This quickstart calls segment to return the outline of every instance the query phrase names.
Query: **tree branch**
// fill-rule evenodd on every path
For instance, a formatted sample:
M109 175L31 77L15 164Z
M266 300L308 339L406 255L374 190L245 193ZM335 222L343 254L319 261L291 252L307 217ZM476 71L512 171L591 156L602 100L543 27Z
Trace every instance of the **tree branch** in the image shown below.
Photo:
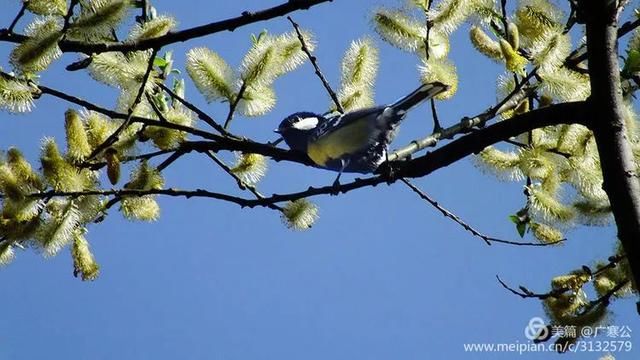
M565 66L569 68L575 68L578 64L587 59L588 55L586 49L586 45L583 44L572 52L567 58L565 62ZM617 37L620 38L626 35L634 30L640 26L640 19L635 19L637 20L625 22L622 26L620 26L617 31Z
M223 135L228 136L233 136L225 130L223 126L220 125L210 116L193 104L189 102L177 94L172 90L168 87L162 83L158 83L158 86L168 93L171 97L179 102L187 108L197 114L199 118Z
M76 191L57 191L53 190L37 193L27 195L32 198L48 199L56 197L62 197L75 198L83 196L114 196L118 199L127 196L136 196L138 197L150 195L162 195L174 197L197 198L195 197L210 198L225 201L237 204L243 207L251 206L251 200L225 194L213 192L201 189L193 190L182 190L172 188L168 189L150 189L146 190L136 189L103 189Z
M162 36L143 40L105 43L94 43L66 40L58 42L60 49L64 52L75 52L84 53L88 55L114 51L123 52L136 51L162 47L171 44L185 41L205 36L224 31L231 31L246 25L279 17L298 10L305 10L322 3L334 0L290 0L276 6L255 12L245 11L239 16L175 32L171 32ZM29 37L11 32L0 30L0 41L7 41L20 43L26 41Z
M585 7L589 69L592 93L590 103L591 125L599 152L603 176L603 188L608 195L618 231L618 235L628 259L635 283L640 285L640 186L634 157L627 134L627 128L624 116L624 107L620 82L620 71L618 62L617 39L617 24L618 10L615 2L603 1L585 1L580 4Z
M135 123L140 123L149 126L161 127L173 130L181 131L209 140L213 142L187 142L183 144L187 149L199 151L202 149L214 151L226 150L260 154L271 157L276 161L288 161L310 166L316 166L304 153L278 148L270 144L260 143L245 139L241 139L229 134L229 136L221 136L197 129L169 122L162 122L155 119L150 119L136 116L132 116L131 121ZM126 119L129 115L104 108L85 100L58 90L42 85L37 85L38 91L42 94L50 95L85 108L88 110L95 111L114 119ZM4 72L0 72L0 76L6 77L10 79L16 78ZM97 164L87 164L91 167ZM169 151L163 151L164 154Z
M7 33L11 33L17 24L20 19L24 16L26 9L27 3L23 1L23 4L21 8L13 20L10 25L6 30ZM0 37L2 33L2 31L1 30L0 33Z
M304 191L280 195L276 194L259 199L247 199L200 189L194 190L161 189L143 190L128 189L114 190L93 190L74 192L59 192L53 191L31 194L31 196L38 198L65 197L76 197L86 195L121 196L133 196L158 195L211 198L234 203L244 207L268 207L273 204L286 201L292 201L313 196L325 194L335 194L336 190L343 193L357 189L377 185L385 182L391 183L402 177L422 177L451 164L471 154L479 152L486 147L504 139L516 136L532 129L553 125L573 123L584 123L587 111L585 102L574 102L553 105L522 114L471 133L436 150L413 160L393 163L397 177L391 177L387 175L378 175L339 185L337 190L333 185L316 188L310 187ZM290 156L297 153L276 148L268 145L237 140L216 136L223 142L228 143L208 142L192 143L192 147L196 149L196 144L202 144L214 148L219 147L229 151L230 144L238 145L234 150L264 154L260 150L267 150L280 153L285 156Z
M229 104L229 111L223 127L224 130L227 131L230 124L233 119L239 103L242 99L246 90L248 85L244 79L237 94L233 100Z
M515 107L523 98L527 96L527 92L525 88L528 82L536 74L536 68L518 84L512 92L495 105L489 108L483 112L472 117L465 117L457 123L447 128L442 128L438 131L422 139L413 141L408 145L395 151L388 156L388 161L394 161L406 158L419 151L428 147L433 147L442 139L452 139L455 135L470 132L473 128L485 126L486 122L508 109Z
M452 220L469 232L473 235L483 240L488 245L492 245L492 242L520 246L530 246L541 247L555 245L565 241L565 239L549 243L540 243L524 242L505 240L492 237L483 234L478 231L459 217L447 209L445 208L423 191L406 179L401 179L399 180L409 187L412 191L439 211L446 217Z
M69 6L68 10L65 16L64 17L64 21L63 26L61 31L63 34L62 40L66 37L66 33L69 28L71 24L70 22L74 12L74 8L78 5L79 1L80 0L71 0Z
M554 290L550 292L546 293L536 293L532 292L523 286L519 286L519 291L507 285L497 274L496 277L501 286L513 294L518 296L522 298L536 298L542 300L546 299L550 297L557 297L570 289L565 288Z
M447 166L469 155L479 152L488 146L534 129L553 125L579 123L584 124L587 118L588 109L585 102L568 102L549 106L522 114L473 132L429 153L415 159L407 161L398 161L388 164L394 168L392 177L385 175L374 176L339 185L338 187L331 185L317 188L311 187L304 191L280 195L276 194L261 200L252 202L247 206L258 206L285 201L292 201L312 196L340 193L345 193L353 190L376 185L386 182L390 183L400 178L407 177L412 178L423 177L439 169Z
M141 82L140 87L133 102L129 107L127 117L119 127L101 144L96 147L87 158L87 160L93 159L116 142L118 141L120 135L130 124L134 115L134 111L142 99L142 97L146 90L146 86L154 66L154 61L158 52L158 48L154 48L150 56L146 70Z
M578 123L585 124L588 119L588 111L586 101L570 102L557 104L534 110L494 124L485 128L472 132L433 151L415 159L408 161L406 165L400 167L397 171L397 177L422 177L436 170L449 165L471 154L479 152L488 146L531 130L553 125Z
M127 119L129 115L104 108L85 100L58 90L42 85L38 85L38 90L43 94L49 95L83 107L89 110L97 112L112 118L113 119ZM169 129L183 131L192 135L211 140L215 140L222 137L201 130L169 122L162 122L155 119L151 119L135 116L131 116L131 122L154 126L163 127Z
M264 197L256 188L255 186L247 184L234 173L232 169L216 156L216 155L209 151L203 153L208 157L221 168L230 176L236 181L238 187L242 190L247 190L253 194L257 199L263 199ZM271 204L266 207L282 212L283 210L279 205Z
M304 38L301 33L299 26L289 15L287 18L293 26L297 34L297 36L301 44L302 51L306 54L315 70L315 73L320 80L336 106L337 112L344 113L345 111L340 102L335 92L330 85L321 71L317 62L317 58L313 55L311 53L305 42Z

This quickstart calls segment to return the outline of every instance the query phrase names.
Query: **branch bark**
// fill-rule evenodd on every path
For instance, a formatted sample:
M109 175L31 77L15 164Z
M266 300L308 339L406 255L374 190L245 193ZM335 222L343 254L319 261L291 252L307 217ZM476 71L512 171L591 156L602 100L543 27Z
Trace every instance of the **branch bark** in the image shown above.
M303 191L281 195L276 194L258 201L251 202L248 206L258 206L285 201L292 201L312 196L330 194L335 194L337 190L342 193L365 187L374 186L385 182L390 183L404 177L412 178L423 177L439 169L447 166L469 155L479 152L488 146L537 128L553 125L578 123L585 124L588 117L588 110L585 102L570 102L555 105L525 113L468 134L418 158L408 161L398 161L391 164L394 169L392 177L381 175L356 180L349 183L342 184L337 188L332 185L317 188L311 187Z
M88 55L112 51L125 52L158 48L171 44L186 41L224 31L233 31L237 28L250 24L276 18L298 10L305 10L322 3L334 0L289 0L279 5L255 12L245 11L239 16L167 34L159 37L135 41L104 43L95 43L66 40L59 42L60 49L64 52L71 52L84 53ZM5 41L19 43L26 41L28 37L0 28L0 41Z
M475 131L433 151L410 161L406 165L399 167L397 177L421 177L429 174L435 170L445 167L471 154L479 152L488 146L537 128L554 125L575 123L586 124L589 117L586 102L568 102L534 110L497 123L480 130Z
M640 184L623 114L623 103L618 60L617 35L618 10L615 1L583 1L581 5L585 7L589 67L592 95L590 101L591 125L598 147L603 175L603 188L608 194L618 231L618 236L625 250L636 284L640 283Z
M447 166L471 154L476 153L488 146L537 128L553 125L579 123L586 125L588 110L585 102L572 102L559 104L525 113L476 131L452 142L434 151L413 160L392 163L397 167L393 177L383 174L370 177L343 184L338 187L338 192L346 193L353 190L385 183L392 183L404 177L423 177L439 169ZM281 195L277 194L259 199L247 199L205 190L187 190L165 189L141 190L124 189L118 190L105 190L107 189L73 192L62 192L50 191L28 195L35 198L70 197L76 197L86 195L142 196L147 195L159 195L212 198L238 204L243 207L268 207L279 202L292 201L313 196L336 193L336 186L330 185L317 188L311 187L303 191ZM203 142L203 146L219 146L214 142ZM282 151L283 155L294 153L271 147L271 149ZM252 142L239 142L251 147ZM219 137L223 140L234 141L227 138ZM267 146L263 144L256 143L254 145ZM261 153L260 151L248 151L250 152Z

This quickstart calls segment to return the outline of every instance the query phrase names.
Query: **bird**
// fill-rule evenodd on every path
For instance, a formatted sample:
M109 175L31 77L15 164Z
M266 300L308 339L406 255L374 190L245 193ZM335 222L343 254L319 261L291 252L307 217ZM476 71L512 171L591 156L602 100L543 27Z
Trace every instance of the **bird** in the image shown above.
M450 87L439 82L425 83L405 96L390 104L364 108L328 117L312 112L304 111L293 113L282 120L275 132L279 134L290 149L305 153L317 167L339 172L334 184L339 186L339 180L342 173L360 173L364 174L373 173L387 158L389 145L395 137L400 123L405 117L408 111L425 101L447 90Z

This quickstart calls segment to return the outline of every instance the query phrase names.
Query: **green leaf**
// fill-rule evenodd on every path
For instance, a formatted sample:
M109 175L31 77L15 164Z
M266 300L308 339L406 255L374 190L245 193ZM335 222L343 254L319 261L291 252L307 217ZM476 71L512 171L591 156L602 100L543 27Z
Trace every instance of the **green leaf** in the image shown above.
M521 222L519 217L516 215L510 215L509 217L510 221L517 225L518 224Z
M252 43L255 44L259 43L267 34L267 30L265 29L258 34L259 35L251 34Z
M520 222L516 224L516 228L521 238L524 237L525 234L527 229L527 223L523 222Z
M166 66L168 63L168 61L161 57L156 57L154 60L154 66L160 67L161 68L166 67Z
M640 50L629 50L627 56L622 73L623 77L627 78L632 76L633 73L640 71Z

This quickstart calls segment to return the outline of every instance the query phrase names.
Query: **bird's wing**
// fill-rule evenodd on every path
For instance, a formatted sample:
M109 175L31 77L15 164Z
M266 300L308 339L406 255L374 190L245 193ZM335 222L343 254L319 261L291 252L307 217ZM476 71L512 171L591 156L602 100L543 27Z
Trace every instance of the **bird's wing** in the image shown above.
M374 107L351 112L341 116L334 117L319 125L309 142L307 151L310 158L317 164L321 166L326 166L327 162L334 159L340 159L346 155L359 153L368 149L380 141L380 134L383 130L379 128L376 121L378 117L384 109L384 107Z
M377 116L371 116L377 113L381 113L384 108L383 106L374 107L362 109L328 118L326 121L319 123L312 137L314 140L327 135L333 132L338 131L342 128L350 125L360 119L366 119L367 122L371 122L373 126Z

